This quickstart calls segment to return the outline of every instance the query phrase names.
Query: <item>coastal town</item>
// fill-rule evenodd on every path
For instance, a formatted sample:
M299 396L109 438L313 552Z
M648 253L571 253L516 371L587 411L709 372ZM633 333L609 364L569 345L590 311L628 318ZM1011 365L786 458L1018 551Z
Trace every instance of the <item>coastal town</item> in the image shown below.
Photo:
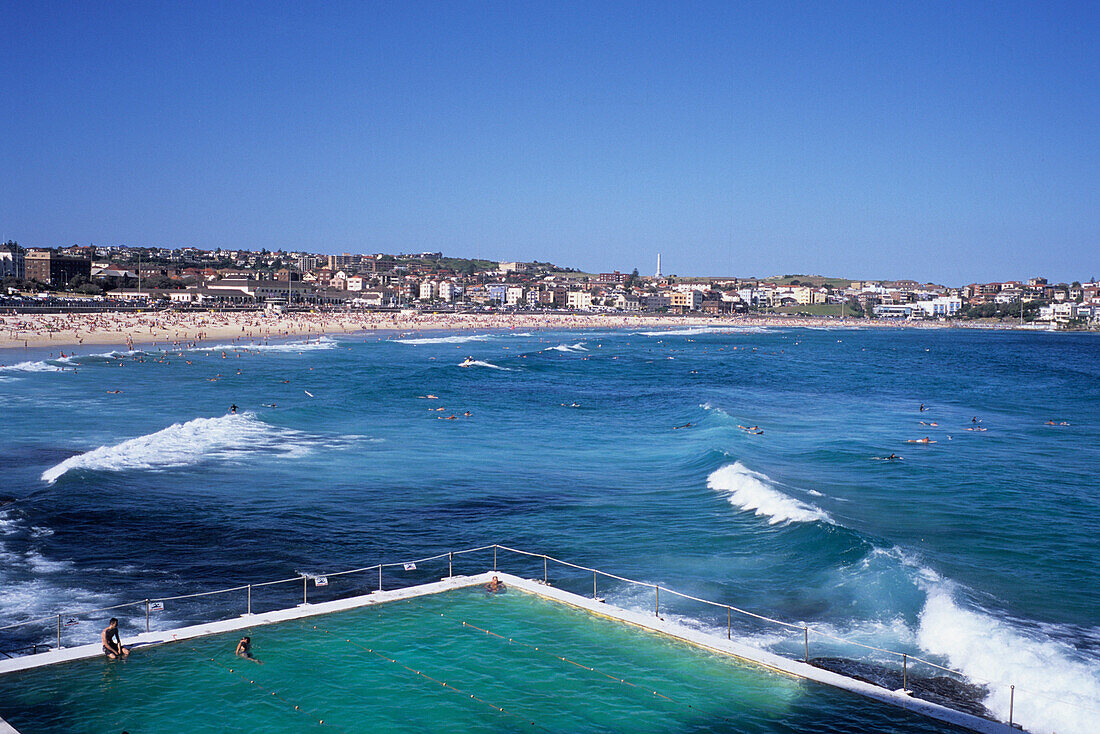
M1050 328L1100 328L1100 284L1093 278L1086 282L1051 283L1041 276L1012 281L950 285L903 280L853 280L819 276L791 275L767 277L692 277L663 273L659 254L654 273L620 272L586 273L544 262L496 261L450 257L436 251L405 254L322 254L302 252L108 246L24 247L10 241L0 246L0 308L12 313L52 306L61 310L139 306L182 309L277 309L468 311L521 311L686 316L763 315L916 321L982 321Z

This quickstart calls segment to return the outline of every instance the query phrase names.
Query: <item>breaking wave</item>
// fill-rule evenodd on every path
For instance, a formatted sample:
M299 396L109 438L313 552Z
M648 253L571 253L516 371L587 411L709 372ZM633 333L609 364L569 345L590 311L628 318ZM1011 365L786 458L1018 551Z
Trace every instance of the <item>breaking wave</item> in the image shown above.
M824 510L791 497L776 489L766 475L750 470L738 461L715 470L707 478L708 488L726 493L731 504L768 519L769 524L801 522L823 522L832 524L833 520Z
M572 345L563 344L548 348L546 351L556 351L568 353L583 352L589 351L583 346L583 343L577 343Z
M247 351L281 353L279 352L292 353L332 349L338 346L338 342L328 337L321 337L316 340L304 342L252 343L222 344L203 347L194 351Z
M503 367L492 363L480 360L472 360L472 361L460 363L456 366L465 367L481 367L490 368L503 371L515 371L511 368Z
M1008 720L1011 694L1010 685L1015 685L1013 720L1035 734L1087 734L1095 731L1095 723L1100 714L1096 702L1100 700L1100 661L1086 657L1074 646L1059 639L1066 630L1032 629L976 607L965 607L957 601L958 589L954 583L935 577L934 573L925 569L925 576L934 579L923 583L928 597L918 618L917 641L921 648L946 660L949 666L962 672L974 682L987 684L990 693L983 704L1002 720Z
M61 371L61 368L44 361L26 361L10 365L0 366L0 372L52 372Z
M701 326L676 329L634 332L638 335L653 337L674 336L689 336L707 334L730 334L761 333L765 332L767 328L756 326Z
M410 345L455 344L486 341L494 338L519 337L529 337L533 334L526 332L501 333L454 335L434 337L402 338L394 340L399 343Z
M69 458L42 473L41 480L52 483L69 471L80 469L100 471L159 470L196 464L205 460L232 458L246 453L259 452L274 453L283 457L294 458L308 453L309 449L302 441L304 434L288 429L277 428L258 420L250 412L210 418L199 418L183 423L177 423L154 433L130 439L114 445L104 446Z

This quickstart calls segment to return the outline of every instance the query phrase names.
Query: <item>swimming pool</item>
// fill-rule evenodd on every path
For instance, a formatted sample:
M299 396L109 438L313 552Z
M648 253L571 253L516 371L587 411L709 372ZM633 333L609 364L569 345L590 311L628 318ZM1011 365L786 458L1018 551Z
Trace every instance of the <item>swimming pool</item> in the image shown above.
M945 732L962 731L843 691L770 672L657 635L516 591L492 596L478 588L455 591L141 649L122 662L88 659L0 676L0 714L22 732L245 731L263 733L302 731L432 731L717 732L844 731ZM251 634L257 664L234 656L234 648L241 635Z

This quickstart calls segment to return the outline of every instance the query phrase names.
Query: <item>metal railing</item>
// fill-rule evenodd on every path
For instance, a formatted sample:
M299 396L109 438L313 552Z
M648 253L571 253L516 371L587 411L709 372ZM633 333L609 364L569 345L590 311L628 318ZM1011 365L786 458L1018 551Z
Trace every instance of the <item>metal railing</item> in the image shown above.
M811 641L827 641L830 646L820 646L820 652L828 652L840 645L856 647L884 670L900 677L901 688L920 698L920 690L909 691L915 666L923 666L939 674L947 674L959 681L989 687L999 687L1000 692L1007 693L1007 723L1014 725L1016 692L1025 690L1010 682L983 680L912 654L867 644L828 633L805 623L789 622L731 605L683 593L658 584L640 581L539 553L495 544L441 553L412 560L382 563L331 573L304 573L278 580L245 584L204 592L150 598L101 608L64 612L1 626L0 632L36 625L49 627L57 650L64 646L64 630L87 618L122 609L138 608L138 626L143 611L145 632L151 631L153 614L163 610L165 602L179 602L244 591L243 616L255 614L256 592L291 584L301 583L301 605L384 590L385 569L400 569L406 573L416 571L415 577L390 575L391 588L422 584L435 579L436 575L428 575L419 565L447 560L447 577L454 576L456 559L471 554L492 551L492 571L498 571L501 552L536 562L541 561L541 569L535 567L535 579L541 573L541 582L551 586L551 564L585 574L571 578L554 577L554 586L588 597L587 578L591 573L591 597L601 603L599 579L616 581L628 588L652 591L652 611L655 616L678 614L675 604L688 601L696 606L681 616L706 623L713 634L724 627L727 640L733 640L735 628L740 635L770 626L783 629L802 655L782 655L812 665ZM1027 690L1028 694L1046 701L1100 714L1100 709L1052 697L1039 691ZM328 579L350 578L364 574L364 581L341 594L332 590ZM3 655L22 650L50 650L48 643L25 643ZM266 612L286 608L291 596L286 594L273 607L269 597ZM699 614L698 606L712 612ZM956 709L949 702L939 701L945 706ZM314 582L312 599L310 592L310 580Z

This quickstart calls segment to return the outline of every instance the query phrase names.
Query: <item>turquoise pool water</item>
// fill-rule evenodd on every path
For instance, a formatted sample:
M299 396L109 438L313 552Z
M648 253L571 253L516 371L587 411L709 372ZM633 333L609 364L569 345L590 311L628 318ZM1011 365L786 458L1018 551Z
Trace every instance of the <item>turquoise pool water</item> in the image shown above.
M578 732L951 732L957 730L839 691L766 671L669 639L515 591L495 596L476 588L251 629L256 663L233 656L237 633L135 650L127 661L111 662L98 658L0 677L0 713L23 732L292 732L296 731L479 732L559 731Z

